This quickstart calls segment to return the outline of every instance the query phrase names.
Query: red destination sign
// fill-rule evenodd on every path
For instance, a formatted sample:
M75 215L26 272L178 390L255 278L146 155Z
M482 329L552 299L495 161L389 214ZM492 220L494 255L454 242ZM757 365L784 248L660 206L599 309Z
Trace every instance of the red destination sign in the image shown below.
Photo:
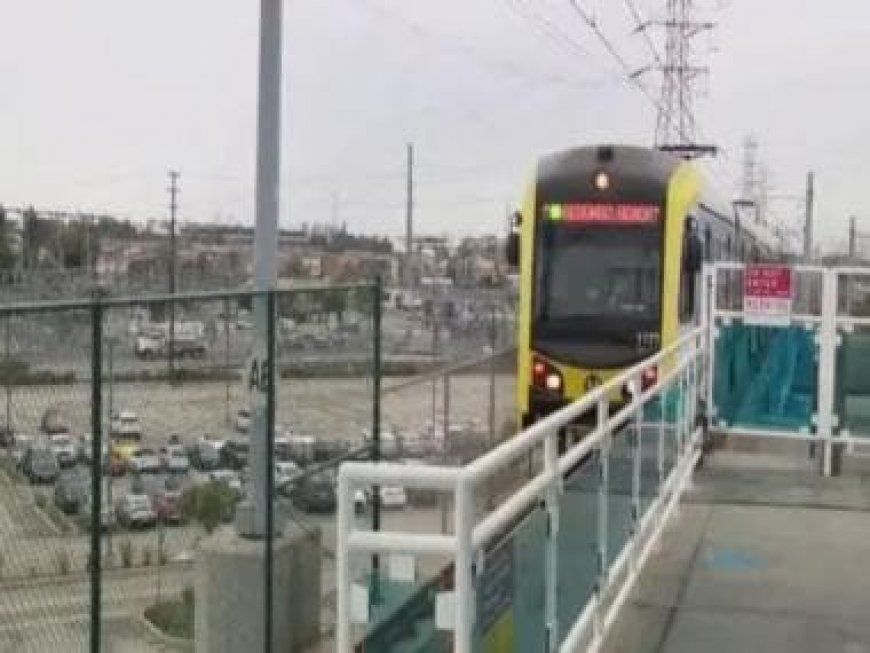
M571 223L592 224L609 224L632 225L652 224L658 221L660 217L660 207L654 205L632 204L616 204L576 203L578 204L550 205L546 208L546 215L552 220L560 220Z

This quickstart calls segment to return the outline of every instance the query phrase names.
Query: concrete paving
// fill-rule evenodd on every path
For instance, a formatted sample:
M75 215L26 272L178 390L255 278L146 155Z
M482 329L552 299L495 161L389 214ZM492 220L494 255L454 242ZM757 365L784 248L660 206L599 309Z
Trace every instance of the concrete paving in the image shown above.
M696 476L696 484L664 537L658 552L650 558L630 601L621 614L603 649L609 653L870 653L870 483L870 459L858 455L844 459L842 477L821 478L805 444L732 441L712 455Z

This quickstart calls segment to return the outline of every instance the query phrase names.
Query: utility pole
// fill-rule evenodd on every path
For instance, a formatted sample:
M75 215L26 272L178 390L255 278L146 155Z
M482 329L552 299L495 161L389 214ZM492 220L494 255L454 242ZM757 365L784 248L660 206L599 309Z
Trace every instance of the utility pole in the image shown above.
M814 172L810 171L807 176L806 202L805 209L804 238L804 258L806 263L811 262L813 255L813 231L812 227L814 198Z
M857 230L856 219L855 215L850 217L849 236L849 255L850 263L854 264L856 262L857 252Z
M406 257L405 264L405 283L407 291L412 288L414 281L413 227L413 205L414 178L413 174L414 170L414 146L410 142L407 146L407 177L406 200L406 223L405 246Z
M170 185L168 190L170 195L170 250L169 273L169 293L172 297L176 291L176 281L177 261L176 238L177 199L178 191L178 180L180 172L169 170ZM170 380L174 379L174 351L175 329L175 302L171 299L169 303L169 331L168 354Z

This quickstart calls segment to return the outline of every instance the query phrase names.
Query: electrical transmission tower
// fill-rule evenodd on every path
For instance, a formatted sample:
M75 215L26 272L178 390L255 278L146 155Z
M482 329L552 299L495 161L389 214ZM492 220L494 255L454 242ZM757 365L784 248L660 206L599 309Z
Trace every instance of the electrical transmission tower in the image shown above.
M662 149L670 150L689 157L715 153L716 147L697 143L699 132L694 111L694 102L697 92L698 81L709 73L708 68L695 62L693 45L699 36L713 29L714 23L697 19L694 0L667 0L665 20L639 22L637 31L644 32L654 25L664 29L664 58L654 51L655 63L640 70L635 75L641 75L651 71L659 71L662 76L661 95L658 103L655 144ZM638 17L636 10L632 13Z

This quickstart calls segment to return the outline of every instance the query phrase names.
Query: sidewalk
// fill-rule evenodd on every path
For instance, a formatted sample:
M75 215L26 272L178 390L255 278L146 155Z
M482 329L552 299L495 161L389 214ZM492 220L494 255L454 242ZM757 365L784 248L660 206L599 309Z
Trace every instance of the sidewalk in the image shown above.
M841 478L820 478L804 444L732 441L709 457L696 477L696 484L664 538L659 551L651 557L630 602L626 605L605 646L607 653L870 653L870 458L846 457Z

